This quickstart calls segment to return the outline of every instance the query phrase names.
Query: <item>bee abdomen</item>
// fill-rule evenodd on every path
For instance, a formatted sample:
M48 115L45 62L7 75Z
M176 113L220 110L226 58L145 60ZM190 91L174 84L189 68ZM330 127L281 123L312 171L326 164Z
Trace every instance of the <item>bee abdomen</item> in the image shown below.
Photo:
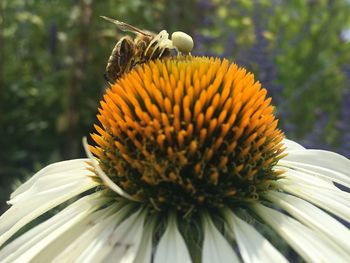
M108 60L106 68L106 77L109 82L113 83L125 72L129 71L131 66L134 52L134 45L133 41L130 37L126 36L121 39L120 40L115 46Z

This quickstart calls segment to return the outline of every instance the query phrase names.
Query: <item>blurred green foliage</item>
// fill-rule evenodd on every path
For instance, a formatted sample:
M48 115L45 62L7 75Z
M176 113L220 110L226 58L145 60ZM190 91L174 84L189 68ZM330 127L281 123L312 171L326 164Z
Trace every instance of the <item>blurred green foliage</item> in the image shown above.
M0 154L0 204L4 204L11 190L11 186L18 179L22 180L40 168L54 161L82 156L81 138L93 130L92 125L96 120L98 102L106 86L103 76L105 65L111 51L117 40L125 34L98 16L103 15L119 19L141 28L146 28L156 32L164 28L171 32L180 29L194 36L196 45L194 53L225 56L254 72L270 92L277 106L276 110L281 119L281 124L291 138L302 138L313 130L318 119L314 112L321 111L329 117L324 130L324 139L330 144L340 144L338 131L334 126L340 115L340 105L343 93L349 88L349 81L343 68L350 62L350 42L340 38L342 30L350 27L350 4L345 0L247 1L209 0L177 1L165 0L151 1L134 0L130 1L112 0L99 1L85 0L1 0L0 5L0 142L2 150Z
M350 22L350 5L344 1L324 1L314 1L310 3L306 1L288 1L285 7L280 6L276 7L273 17L270 22L270 29L273 36L279 37L271 43L273 49L277 50L276 62L278 69L277 81L284 87L283 92L286 105L291 111L290 117L287 121L298 123L297 136L303 135L311 129L315 121L315 109L330 113L330 120L327 133L332 135L328 139L335 142L337 134L333 131L335 122L339 114L342 93L349 87L349 83L343 70L342 66L350 61L350 45L340 42L341 29ZM285 9L294 11L288 13L284 12Z

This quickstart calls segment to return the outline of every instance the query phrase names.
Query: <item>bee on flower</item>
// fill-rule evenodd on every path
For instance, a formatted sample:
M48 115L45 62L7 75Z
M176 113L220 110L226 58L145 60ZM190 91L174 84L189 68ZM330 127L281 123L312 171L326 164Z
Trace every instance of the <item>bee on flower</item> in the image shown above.
M287 257L255 226L254 222L265 225L277 235L307 262L350 262L350 231L339 219L350 223L350 194L339 189L334 183L350 188L350 160L333 152L306 149L297 143L287 139L279 128L271 98L252 74L225 59L179 55L168 56L145 60L117 76L101 101L91 142L83 141L88 158L70 160L52 164L41 170L11 194L9 203L12 207L0 217L0 262L204 262L288 262ZM74 202L55 215L12 240L18 231L41 215L74 197ZM120 47L119 56L126 56Z
M135 39L133 39L129 36L122 37L117 43L113 49L107 63L105 76L108 82L113 84L122 74L127 72L137 65L144 63L150 60L159 59L171 56L171 50L175 50L182 54L189 54L193 47L193 41L191 37L185 33L178 31L173 33L170 41L169 36L166 30L163 30L157 34L148 31L142 30L123 22L103 16L101 17L117 25L119 29L137 34Z

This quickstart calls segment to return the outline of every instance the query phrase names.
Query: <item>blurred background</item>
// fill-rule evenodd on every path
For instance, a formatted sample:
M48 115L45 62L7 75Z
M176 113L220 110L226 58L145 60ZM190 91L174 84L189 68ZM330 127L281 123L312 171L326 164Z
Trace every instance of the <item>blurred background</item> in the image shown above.
M127 1L111 0L98 1L88 0L1 0L0 7L0 213L6 209L5 202L14 188L40 168L56 161L84 156L80 139L93 131L92 125L96 120L97 107L106 84L103 75L107 59L117 40L125 34L98 16L105 15L156 32L165 29L169 32L181 30L191 34L195 41L194 54L225 57L251 70L267 89L274 102L281 127L289 138L297 140L306 147L329 149L350 157L350 0L287 0L261 1L187 0L131 0Z

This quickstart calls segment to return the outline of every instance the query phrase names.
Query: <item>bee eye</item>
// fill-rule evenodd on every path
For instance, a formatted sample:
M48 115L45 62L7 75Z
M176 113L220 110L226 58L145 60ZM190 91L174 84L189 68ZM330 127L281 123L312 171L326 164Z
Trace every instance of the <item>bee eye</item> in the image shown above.
M193 49L194 43L192 37L185 33L180 31L177 31L172 34L171 39L173 44L180 52L184 53L188 53Z

